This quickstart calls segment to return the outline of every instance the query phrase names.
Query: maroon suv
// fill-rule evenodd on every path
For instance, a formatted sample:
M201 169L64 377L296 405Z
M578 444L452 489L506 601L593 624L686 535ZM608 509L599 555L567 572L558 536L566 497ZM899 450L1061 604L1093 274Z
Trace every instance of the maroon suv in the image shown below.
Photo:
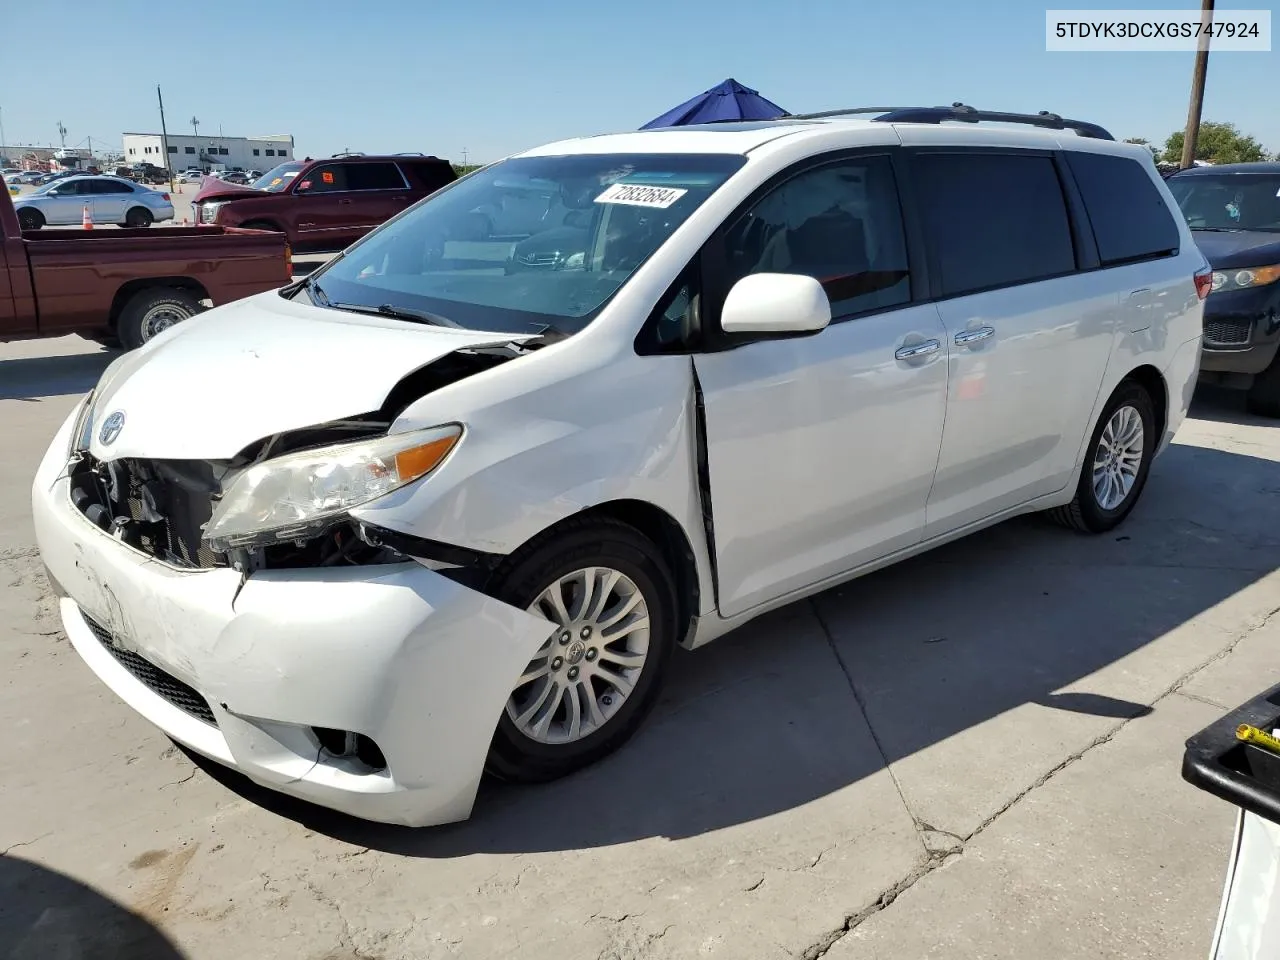
M417 201L458 178L449 162L433 156L403 154L391 156L338 155L327 159L293 161L280 164L249 186L235 186L206 176L193 202L196 222L285 232L293 251L338 251Z

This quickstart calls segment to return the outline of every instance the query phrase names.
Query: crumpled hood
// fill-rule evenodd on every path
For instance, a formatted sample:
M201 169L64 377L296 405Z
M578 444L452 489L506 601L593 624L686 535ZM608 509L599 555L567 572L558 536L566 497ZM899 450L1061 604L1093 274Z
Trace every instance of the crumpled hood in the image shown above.
M220 199L224 200L242 198L246 195L250 195L261 198L275 195L244 185L232 184L211 176L204 176L201 181L197 193L191 202L197 203L213 199Z
M453 351L473 346L506 344L521 337L426 326L290 302L272 291L217 308L170 328L142 348L118 357L104 373L95 394L89 452L97 458L230 459L251 443L278 432L310 426L377 410L396 383L409 373ZM118 411L124 421L110 445L102 443L103 422Z

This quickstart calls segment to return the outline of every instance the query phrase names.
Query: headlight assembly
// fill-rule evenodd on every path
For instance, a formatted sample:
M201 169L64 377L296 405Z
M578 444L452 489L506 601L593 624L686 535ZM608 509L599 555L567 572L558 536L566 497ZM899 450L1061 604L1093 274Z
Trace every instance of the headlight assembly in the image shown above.
M1218 270L1213 273L1212 291L1243 289L1266 285L1280 280L1280 265L1263 266Z
M220 500L204 530L211 548L222 553L233 547L300 539L311 536L343 517L350 509L371 501L430 473L443 461L462 436L462 427L456 424L294 453L259 463L236 477Z

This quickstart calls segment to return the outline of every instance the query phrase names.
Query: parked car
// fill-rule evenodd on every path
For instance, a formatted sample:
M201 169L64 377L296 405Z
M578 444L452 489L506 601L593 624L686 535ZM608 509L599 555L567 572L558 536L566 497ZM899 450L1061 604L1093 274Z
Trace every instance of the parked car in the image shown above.
M18 199L14 203L22 230L37 230L46 225L79 224L87 205L95 223L116 223L131 227L149 227L155 222L173 219L174 211L170 195L120 178L100 176L75 176L58 180Z
M251 184L263 177L263 172L255 169L246 172L246 176Z
M44 177L48 175L47 171L32 170L23 172L20 176L20 182L24 184L34 184Z
M131 178L140 183L159 184L169 182L170 176L167 169L147 162L142 162L131 165Z
M1267 417L1280 418L1280 162L1204 165L1180 172L1166 181L1198 243L1214 269L1212 289L1205 307L1204 348L1201 366L1203 381L1246 391L1249 410Z
M290 278L289 252L281 235L213 227L169 227L162 232L135 230L52 230L23 234L15 208L6 195L0 202L0 341L79 334L96 339L121 342L125 347L137 347L170 326L202 311L204 302L219 305L284 285Z
M436 157L408 156L346 156L324 160L291 161L280 165L253 183L252 188L241 188L214 180L207 181L193 200L196 222L284 231L294 250L335 250L343 248L420 199L458 178L449 163Z
M206 175L201 170L187 170L178 178L184 183L198 183L203 180Z
M250 181L244 172L235 170L216 171L211 176L225 183L242 185L246 184Z
M920 108L876 119L804 118L592 137L544 146L470 174L370 234L300 283L206 313L113 366L57 432L32 487L36 534L71 642L107 686L176 740L266 786L365 818L421 825L467 818L483 768L514 781L547 780L594 762L623 744L657 700L673 647L697 647L767 611L1017 514L1044 511L1073 529L1102 534L1126 519L1185 414L1195 382L1209 269L1144 148L1116 143L1102 128L1046 115L1021 118L1050 132L983 123L1010 115ZM545 197L546 218L503 220L510 192ZM328 170L350 188L357 169L322 161L300 172L314 186ZM552 258L503 269L521 241ZM147 514L139 519L132 491L147 491Z

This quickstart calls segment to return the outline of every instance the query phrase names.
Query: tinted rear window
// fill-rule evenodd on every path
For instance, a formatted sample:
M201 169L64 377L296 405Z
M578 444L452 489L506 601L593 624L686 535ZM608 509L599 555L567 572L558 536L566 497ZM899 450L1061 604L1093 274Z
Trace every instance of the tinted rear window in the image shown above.
M939 272L943 296L954 296L990 288L1027 282L1072 272L1076 267L1072 237L1060 181L1052 159L1046 156L997 154L928 154L916 157L917 178L927 237Z
M451 182L457 178L452 167L446 160L401 161L401 165L410 179L415 179L429 190L434 190Z
M1098 154L1069 152L1065 156L1085 203L1102 264L1106 266L1176 254L1180 245L1180 235L1175 221L1163 197L1141 164L1133 159Z
M387 162L365 162L346 165L346 190L371 190L404 189L405 183L394 163Z

